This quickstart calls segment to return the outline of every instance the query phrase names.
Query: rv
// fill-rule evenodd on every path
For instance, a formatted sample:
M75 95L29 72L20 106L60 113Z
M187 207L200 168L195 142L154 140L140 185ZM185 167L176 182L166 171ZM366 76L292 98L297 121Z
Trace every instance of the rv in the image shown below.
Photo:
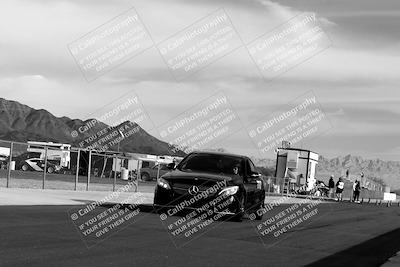
M70 162L71 160L70 155L71 145L67 144L48 142L44 142L28 141L28 145L27 152L31 152L40 153L40 159L44 159L46 156L46 146L47 148L47 159L53 161L58 161L61 168L62 167L70 168Z

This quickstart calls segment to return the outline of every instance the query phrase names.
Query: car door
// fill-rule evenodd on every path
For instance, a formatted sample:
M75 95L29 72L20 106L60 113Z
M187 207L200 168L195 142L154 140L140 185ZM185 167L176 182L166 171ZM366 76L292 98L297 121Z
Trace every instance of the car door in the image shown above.
M40 161L42 160L39 159L32 159L25 161L36 171L43 171L43 169L40 165Z
M247 193L246 209L255 208L253 207L260 203L257 202L259 202L261 187L262 183L260 178L258 177L254 177L254 174L258 173L253 163L250 159L246 159L245 166L246 164L245 173L244 186Z

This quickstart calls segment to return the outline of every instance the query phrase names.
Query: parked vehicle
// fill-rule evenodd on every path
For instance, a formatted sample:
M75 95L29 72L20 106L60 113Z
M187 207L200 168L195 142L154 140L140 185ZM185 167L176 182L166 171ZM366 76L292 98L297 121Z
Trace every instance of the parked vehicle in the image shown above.
M8 160L6 160L0 159L0 169L2 169L6 170L8 167Z
M157 177L157 176L159 164L154 165L156 166L150 167L144 167L140 169L140 175L142 180L146 181L150 181L158 178ZM167 164L160 164L160 170L159 177L160 177L170 171L172 170L168 168Z
M40 158L29 158L31 159L27 159L22 163L21 170L26 171L30 170L37 171L44 171L45 165L45 160ZM58 163L60 162L56 160L47 160L47 172L50 173L59 172L62 168Z

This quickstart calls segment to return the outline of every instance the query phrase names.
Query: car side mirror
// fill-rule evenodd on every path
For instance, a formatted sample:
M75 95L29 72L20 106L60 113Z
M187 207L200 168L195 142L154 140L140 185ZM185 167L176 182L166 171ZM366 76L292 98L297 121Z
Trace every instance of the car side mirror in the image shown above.
M175 170L176 166L175 163L169 163L168 165L167 163L167 168L170 170Z

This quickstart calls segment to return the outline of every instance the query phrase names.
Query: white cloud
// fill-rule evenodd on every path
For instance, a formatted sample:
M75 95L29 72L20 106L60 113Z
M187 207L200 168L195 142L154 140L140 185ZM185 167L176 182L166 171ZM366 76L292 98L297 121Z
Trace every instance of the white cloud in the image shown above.
M330 137L339 144L342 137L354 138L360 135L380 135L400 132L393 115L383 122L372 122L361 116L356 109L374 111L380 114L400 114L399 71L400 67L399 42L391 43L384 47L359 48L359 42L373 42L359 34L357 42L342 34L345 22L337 23L334 18L340 18L339 14L325 12L334 16L318 17L333 41L333 46L291 70L271 83L265 83L244 48L240 49L209 66L204 70L182 82L176 83L156 49L151 49L91 83L86 82L67 49L69 43L121 13L134 6L157 43L219 8L224 7L245 43L267 32L303 11L271 1L162 1L97 1L92 3L88 1L48 1L4 0L0 5L0 31L2 35L0 42L0 72L0 91L3 97L19 101L37 108L45 108L56 115L84 118L93 111L130 90L135 90L157 125L161 124L194 105L221 89L225 91L244 122L268 115L306 91L314 90L320 103L332 118L335 128ZM353 11L346 15L350 25ZM379 38L380 32L376 30L375 35ZM368 16L368 12L364 12L362 16ZM334 150L327 148L327 153ZM378 142L386 143L384 139Z

